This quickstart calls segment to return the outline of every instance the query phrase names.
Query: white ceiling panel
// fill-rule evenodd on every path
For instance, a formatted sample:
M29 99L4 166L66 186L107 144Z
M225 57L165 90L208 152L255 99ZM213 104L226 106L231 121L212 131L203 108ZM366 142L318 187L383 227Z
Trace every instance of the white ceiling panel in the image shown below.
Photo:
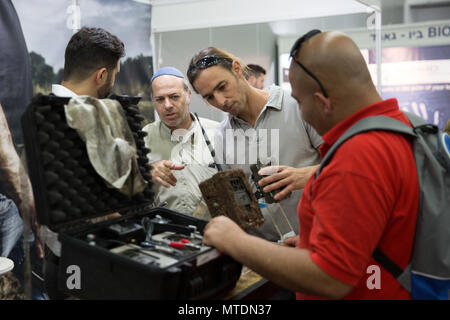
M357 1L351 0L238 0L145 0L152 4L152 32L162 32L234 25L280 21L350 14L366 12L368 7Z

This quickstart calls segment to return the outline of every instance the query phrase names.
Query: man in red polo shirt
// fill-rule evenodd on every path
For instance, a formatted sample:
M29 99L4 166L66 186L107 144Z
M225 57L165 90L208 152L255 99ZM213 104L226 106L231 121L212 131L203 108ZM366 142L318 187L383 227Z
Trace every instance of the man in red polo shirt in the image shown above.
M268 279L282 286L297 292L297 299L337 298L358 299L409 299L410 295L391 275L372 258L372 253L377 247L399 266L405 269L410 259L413 243L419 199L417 174L410 140L399 134L382 131L371 131L354 136L341 146L316 180L312 177L305 186L298 208L300 227L300 239L290 239L284 247L248 235L227 217L216 217L205 228L204 242L228 254ZM292 60L289 73L293 97L298 101L303 117L323 137L324 143L321 148L322 157L351 125L363 118L376 115L388 116L406 123L410 123L399 109L396 99L382 100L374 86L365 62L356 44L347 36L338 32L321 32L316 29L298 40L291 53Z

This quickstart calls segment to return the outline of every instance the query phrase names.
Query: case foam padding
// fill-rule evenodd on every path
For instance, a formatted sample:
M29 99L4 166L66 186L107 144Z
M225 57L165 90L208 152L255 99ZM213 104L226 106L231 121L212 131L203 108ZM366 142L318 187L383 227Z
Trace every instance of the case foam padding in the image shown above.
M24 135L29 175L33 186L36 208L40 223L59 228L77 220L100 216L118 211L124 208L153 202L154 195L151 189L152 184L147 154L150 150L145 147L145 143L143 139L146 135L142 130L141 123L144 118L140 114L137 105L140 97L116 96L111 96L120 102L126 114L127 121L133 133L137 149L139 167L141 174L148 184L146 189L141 193L129 198L118 191L107 187L102 178L96 173L89 160L85 144L74 130L67 125L64 108L71 98L37 95L33 99L22 118L22 124Z

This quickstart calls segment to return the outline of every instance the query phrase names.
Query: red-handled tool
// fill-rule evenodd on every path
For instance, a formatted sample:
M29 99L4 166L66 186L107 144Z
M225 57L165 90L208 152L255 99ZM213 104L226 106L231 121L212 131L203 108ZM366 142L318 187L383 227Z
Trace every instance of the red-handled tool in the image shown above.
M170 247L177 249L187 249L200 250L201 248L200 246L193 244L188 241L188 242L183 241L179 242L171 241L172 242L168 243Z

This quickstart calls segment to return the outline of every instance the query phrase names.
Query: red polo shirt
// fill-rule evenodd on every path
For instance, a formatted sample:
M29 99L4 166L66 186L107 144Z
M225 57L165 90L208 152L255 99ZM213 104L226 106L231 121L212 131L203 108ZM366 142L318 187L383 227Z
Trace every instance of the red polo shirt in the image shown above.
M312 261L330 276L354 287L346 299L410 299L409 293L401 287L391 274L379 265L371 256L377 246L400 267L405 268L409 262L413 244L419 199L417 173L410 140L399 134L383 131L372 131L356 135L343 144L336 152L330 162L314 182L312 177L305 186L298 208L300 227L300 242L299 247L309 249ZM388 116L409 124L408 120L400 110L396 99L389 99L369 106L355 113L328 131L323 137L324 143L321 148L322 158L335 141L351 126L360 119L376 115ZM315 298L297 292L297 299ZM380 272L372 271L371 265L380 266ZM311 186L313 198L310 197Z

